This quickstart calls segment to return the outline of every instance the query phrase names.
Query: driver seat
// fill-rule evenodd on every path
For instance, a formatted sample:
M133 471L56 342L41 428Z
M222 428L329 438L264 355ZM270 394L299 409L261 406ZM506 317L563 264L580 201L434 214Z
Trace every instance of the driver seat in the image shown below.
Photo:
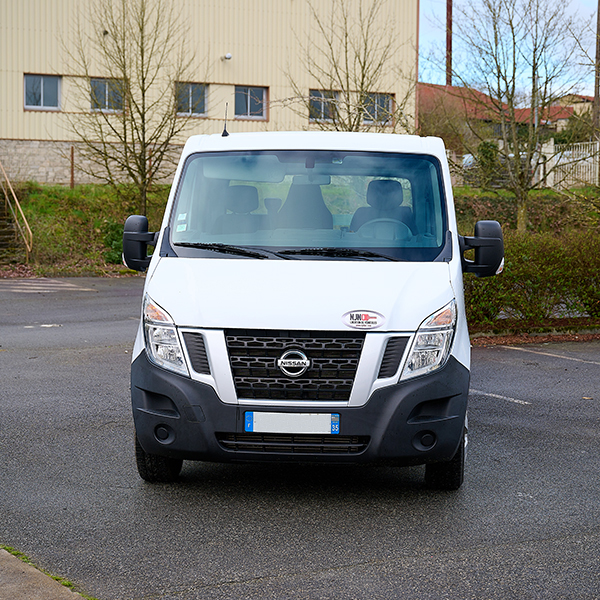
M392 219L403 222L412 230L412 212L409 206L401 206L403 199L403 191L400 182L393 180L374 180L369 183L367 190L367 202L369 206L361 207L356 210L350 224L350 231L356 232L361 226L370 221L377 219Z

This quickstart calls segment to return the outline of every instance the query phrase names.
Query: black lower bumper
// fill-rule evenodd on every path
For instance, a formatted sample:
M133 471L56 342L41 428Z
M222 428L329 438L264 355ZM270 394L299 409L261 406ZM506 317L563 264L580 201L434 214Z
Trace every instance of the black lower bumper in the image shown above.
M138 439L146 452L176 458L222 462L245 461L305 461L348 463L389 462L402 465L421 464L452 459L463 436L469 386L469 371L451 356L444 368L434 373L375 391L363 407L318 409L231 405L223 403L212 387L164 370L151 364L143 352L132 364L131 382L133 413ZM262 411L271 412L334 412L340 414L340 433L336 435L277 435L246 433L244 428L246 411Z

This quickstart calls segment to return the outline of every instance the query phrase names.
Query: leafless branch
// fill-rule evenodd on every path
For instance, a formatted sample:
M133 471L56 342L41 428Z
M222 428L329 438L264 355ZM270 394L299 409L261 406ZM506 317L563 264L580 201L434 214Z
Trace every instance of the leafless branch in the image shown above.
M466 132L459 140L466 152L476 156L481 142L497 142L499 163L505 175L507 186L516 196L519 230L524 231L526 226L528 193L545 182L540 174L544 168L546 178L555 167L554 157L542 152L542 145L550 137L544 123L561 98L578 91L586 72L581 66L581 43L573 33L578 30L579 18L569 12L568 2L560 0L466 0L455 6L454 28L455 55L462 51L462 59L455 60L453 79L458 85L454 93L462 97L467 108L462 116L462 124L456 126L455 133Z
M78 105L68 116L70 125L81 145L88 167L82 166L84 171L113 186L129 181L138 191L140 212L145 215L148 191L153 184L160 181L170 157L170 143L189 126L189 119L177 113L176 84L190 80L191 67L196 63L187 43L188 31L171 3L166 0L100 0L93 4L89 14L77 15L73 28L74 44L69 51L78 91ZM108 82L105 97L95 99L91 82L97 79Z
M333 0L325 10L323 4L306 0L315 32L311 40L298 39L302 57L301 62L315 92L321 92L325 96L321 101L310 95L289 67L286 72L294 96L280 101L302 116L310 118L311 125L324 130L353 131L395 131L412 132L414 127L409 107L414 98L416 73L403 71L397 60L403 43L389 21L382 28L384 0L358 0L357 11L350 11L349 0ZM405 84L402 98L386 94L385 83L391 76ZM324 104L324 115L315 113L315 105Z

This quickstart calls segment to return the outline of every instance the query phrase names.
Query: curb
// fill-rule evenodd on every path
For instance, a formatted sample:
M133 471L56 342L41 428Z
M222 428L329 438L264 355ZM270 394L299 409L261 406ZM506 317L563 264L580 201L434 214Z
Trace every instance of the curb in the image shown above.
M566 332L526 333L510 334L506 333L492 334L493 333L485 334L480 333L471 336L470 342L473 347L507 345L542 344L549 343L572 342L583 342L600 341L600 332L596 331L592 333L586 330L582 331Z
M64 586L30 564L25 562L3 549L0 549L0 600L82 600L82 596Z

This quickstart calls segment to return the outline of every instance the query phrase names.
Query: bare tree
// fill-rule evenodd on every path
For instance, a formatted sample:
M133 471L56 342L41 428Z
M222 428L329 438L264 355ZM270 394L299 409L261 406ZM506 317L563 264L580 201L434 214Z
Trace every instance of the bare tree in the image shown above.
M180 86L189 79L188 72L194 60L186 41L186 30L173 4L165 0L99 0L88 5L92 12L77 19L73 37L75 41L68 53L76 69L79 103L78 110L69 113L70 126L80 142L85 161L80 168L89 174L118 188L125 182L132 184L139 201L139 213L146 214L148 192L152 184L161 180L161 172L169 158L169 144L189 124L185 115L178 114L186 88Z
M467 0L454 5L455 65L452 78L462 89L461 95L469 94L469 105L481 105L490 128L481 128L482 114L465 115L471 138L464 138L468 151L475 156L481 142L493 140L498 141L498 162L505 176L505 186L515 194L518 231L525 232L527 223L527 204L530 191L542 185L556 162L554 154L542 153L542 145L551 135L543 125L560 98L577 91L583 79L580 45L573 32L585 30L564 0ZM463 58L456 59L456 47Z
M385 19L386 0L356 0L353 11L350 0L333 0L326 4L307 1L315 33L310 41L299 39L302 66L315 88L307 91L296 74L287 69L287 76L295 96L285 102L299 114L309 117L311 123L323 130L352 131L397 131L410 132L414 130L413 107L416 73L403 71L400 58L412 41L401 40L395 31L393 23ZM404 92L401 97L392 95L386 87L388 81L403 82Z

